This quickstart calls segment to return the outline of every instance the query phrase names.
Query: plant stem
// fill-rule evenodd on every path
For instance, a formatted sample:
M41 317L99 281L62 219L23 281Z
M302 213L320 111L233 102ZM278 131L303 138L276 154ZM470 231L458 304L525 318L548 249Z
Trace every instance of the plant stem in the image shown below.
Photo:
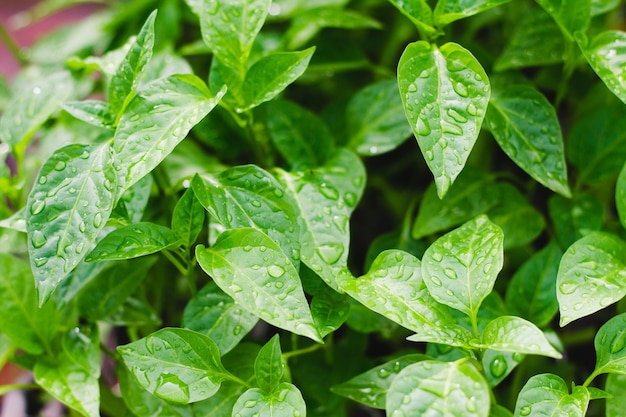
M18 62L22 66L26 65L28 62L23 53L21 49L14 39L7 30L1 20L0 23L0 40L6 47L9 52Z
M320 349L325 345L317 344L316 344L300 349L291 351L289 352L283 353L283 358L286 360L290 359L290 358L310 353Z

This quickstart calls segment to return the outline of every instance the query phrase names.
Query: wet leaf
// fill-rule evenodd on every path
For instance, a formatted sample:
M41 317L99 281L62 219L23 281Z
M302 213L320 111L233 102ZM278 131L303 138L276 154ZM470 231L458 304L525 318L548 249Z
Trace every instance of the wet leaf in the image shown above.
M175 206L172 217L171 226L172 231L181 239L186 248L191 248L201 231L204 224L205 216L205 211L202 205L197 199L193 190L189 187L183 194Z
M604 210L599 200L593 195L586 193L579 193L571 199L567 199L561 196L553 196L548 201L548 206L549 212L556 234L557 239L563 251L576 241L591 232L601 230L603 224Z
M338 329L348 319L350 312L350 305L349 298L344 294L340 294L329 287L325 286L322 290L313 295L310 306L312 315L319 333L322 338Z
M266 393L271 393L277 388L281 381L285 372L285 366L283 362L279 336L276 334L262 347L257 356L254 364L256 382L259 388Z
M586 388L578 386L574 388L573 394L569 394L567 386L561 377L551 374L539 374L531 377L519 393L514 412L514 417L524 417L538 415L561 415L571 417L583 417L586 412L589 400L589 394Z
M583 49L583 53L591 66L612 93L616 95L619 99L626 103L626 33L621 31L605 31L595 36L587 47Z
M115 116L111 111L110 105L106 102L94 100L86 100L84 101L78 101L68 102L63 104L63 109L76 118L92 125L108 129L112 129L115 123Z
M405 1L407 0L390 0L390 2L420 30L427 34L433 34L437 32L434 26L432 9L425 0Z
M561 29L563 33L570 41L574 39L577 32L585 32L590 24L590 20L591 0L536 0L554 19Z
M434 20L436 25L441 27L450 23L488 10L510 1L511 0L480 0L467 3L461 0L446 0L438 2L434 10Z
M620 417L623 413L624 407L626 407L626 398L623 394L626 389L626 374L609 374L606 381L605 389L609 396L606 401L606 417Z
M306 414L306 406L301 394L297 387L289 383L281 383L275 390L270 393L266 393L257 388L251 388L242 394L234 405L232 415L238 415L242 417L251 417L255 416L264 417L304 417Z
M490 349L486 349L483 354L482 359L482 364L485 375L490 386L495 387L501 382L516 368L518 364L522 362L526 355L515 352L503 352ZM490 415L494 414L493 405Z
M598 331L595 337L594 344L597 357L595 374L605 373L613 373L626 374L626 312L608 320Z

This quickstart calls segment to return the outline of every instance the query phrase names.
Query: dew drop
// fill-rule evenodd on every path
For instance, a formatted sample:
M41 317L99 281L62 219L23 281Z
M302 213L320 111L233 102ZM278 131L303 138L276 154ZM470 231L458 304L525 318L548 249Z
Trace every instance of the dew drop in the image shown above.
M416 124L416 131L419 135L423 136L427 136L431 133L431 129L429 125L427 120L421 117L419 117Z
M344 246L338 243L331 243L322 245L316 249L319 256L328 264L333 264L338 261L344 252Z
M268 269L268 274L274 278L278 278L284 275L285 271L281 266L277 265L271 265Z
M435 276L431 276L430 278L433 284L437 286L441 286L442 284L441 280L437 277Z
M468 121L468 119L463 115L459 113L456 109L451 108L447 110L447 114L455 121L459 123L464 123Z
M252 200L251 203L252 206L258 208L259 208L263 205L257 200Z
M348 206L353 207L355 206L357 202L357 195L351 192L347 192L343 197L344 201Z
M47 240L47 239L43 232L39 230L35 230L32 236L31 242L34 248L40 248L46 244Z
M416 92L417 91L417 87L416 84L412 83L408 85L407 90L410 93Z
M36 258L34 261L34 263L37 268L41 268L43 266L48 262L49 258L45 257L41 258Z
M456 280L458 278L457 274L455 270L451 268L445 268L444 271L445 274L448 278Z
M155 394L161 398L180 403L187 403L189 400L189 386L173 374L161 374L159 377L155 391Z
M64 170L66 167L66 162L62 161L59 161L55 164L54 168L55 170L60 171Z
M42 212L46 206L46 205L45 201L41 200L35 200L32 204L30 208L30 211L31 215L36 215Z
M619 352L624 349L626 341L626 336L622 333L618 335L618 336L611 345L610 348L611 353L615 354L615 353Z
M457 94L463 97L467 97L468 96L468 92L467 88L464 84L460 83L458 83L454 85L453 88Z
M494 377L498 378L504 375L508 368L507 363L504 357L498 354L490 363L489 368L491 373Z
M377 373L379 378L385 379L386 378L390 376L390 372L387 370L383 368L380 368Z
M527 406L522 406L520 409L520 415L523 416L528 416L531 414L532 408L531 406L525 405Z
M45 184L47 181L47 177L45 176L41 176L39 179L39 184Z
M566 295L571 294L575 291L578 286L577 282L571 281L565 281L559 285L559 290L561 293Z
M476 107L473 103L469 103L466 109L467 113L471 115L472 116L476 116L478 113L478 111Z
M256 406L258 402L255 400L249 400L245 402L244 405L245 408L252 408Z
M441 262L443 258L443 255L441 253L437 252L432 255L433 259L437 262Z
M99 228L101 226L102 222L102 217L101 213L96 213L93 220L93 224L95 228Z
M472 412L470 413L475 413L477 410L476 400L475 397L470 397L466 403L466 407L467 411Z
M333 200L337 200L339 196L339 192L333 186L326 183L322 183L319 187L319 191L327 198Z

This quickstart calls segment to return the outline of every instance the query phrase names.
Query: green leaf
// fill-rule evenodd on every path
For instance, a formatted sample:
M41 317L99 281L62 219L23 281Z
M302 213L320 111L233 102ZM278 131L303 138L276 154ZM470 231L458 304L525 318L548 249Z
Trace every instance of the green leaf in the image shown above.
M287 256L282 251L278 245L265 234L253 228L230 229L221 234L212 248L206 248L201 245L196 247L196 257L200 265L207 274L211 276L218 286L242 307L269 323L284 329L310 338L316 341L321 341L310 312L297 272Z
M118 173L119 190L124 191L133 185L156 167L166 156L170 154L176 145L186 137L190 129L206 116L216 105L225 93L224 88L214 96L200 79L193 75L172 75L152 82L139 90L120 119L113 142L115 169Z
M606 322L598 331L595 337L594 342L597 357L595 374L606 373L613 373L626 374L626 313L624 313L613 317Z
M350 238L349 229L350 216L360 199L365 185L365 169L360 159L353 152L340 148L324 166L306 171L289 173L279 170L278 174L288 193L295 201L300 229L301 258L303 262L324 280L332 289L338 289L336 275L347 266L348 251Z
M54 305L48 304L40 309L37 305L37 296L32 274L27 264L22 260L0 252L0 331L5 335L17 346L29 353L39 354L49 349L51 341L59 323L59 319Z
M428 356L420 354L410 354L396 358L356 376L345 382L331 387L332 392L373 408L385 409L386 403L386 394L392 382L396 377L398 373L406 367L417 362L428 359Z
M175 403L184 404L198 401L208 398L218 390L222 381L232 378L222 365L218 348L210 338L190 330L173 328L164 328L141 339L126 345L117 348L125 364L142 387L158 397Z
M431 35L437 33L437 31L434 26L433 19L433 11L425 0L390 0L390 2L420 30L427 35Z
M442 27L450 23L488 10L510 1L511 0L481 0L470 2L466 2L462 0L441 0L443 1L438 1L434 11L434 21L436 26Z
M218 287L214 282L210 282L192 298L185 308L182 323L184 327L202 333L214 340L222 356L232 350L241 340L258 322L257 316L244 309Z
M325 123L314 114L292 102L281 100L275 100L262 107L264 120L270 139L293 170L317 167L323 165L332 155L334 140Z
M23 233L27 233L25 215L26 217L26 210L24 206L23 208L17 211L11 216L7 218L0 221L0 227L14 230Z
M89 280L79 293L77 302L79 310L82 316L93 322L104 319L120 307L142 282L148 271L156 263L156 258L144 258L135 261L119 263L113 263Z
M247 72L242 88L244 107L236 110L239 112L244 112L274 98L304 73L315 50L315 46L302 51L274 53L262 58L253 65Z
M591 0L536 0L554 19L561 29L564 35L571 41L574 41L576 32L585 32L589 26L590 20Z
M495 90L491 98L489 107L487 111L486 123L502 150L521 168L536 180L548 188L567 197L572 196L567 180L563 140L560 127L555 110L543 95L533 88L525 85L511 85L500 91Z
M86 100L84 101L80 101L68 102L63 104L63 109L76 118L92 125L108 129L112 129L115 123L115 115L112 114L110 105L106 102L94 100Z
M546 326L553 318L557 312L559 307L556 295L556 289L557 275L562 253L559 247L553 242L530 257L514 274L508 286L506 294L506 303L511 312L528 320L540 327Z
M426 251L422 260L422 274L429 291L437 301L447 305L465 313L473 320L477 317L478 310L482 302L491 291L503 264L503 235L501 229L490 221L486 216L480 216L436 240Z
M626 398L623 394L626 389L626 374L609 374L606 381L605 389L609 396L606 400L606 417L620 417L623 413L624 407L626 407Z
M109 84L108 91L108 97L111 110L118 120L120 116L124 113L127 106L133 97L139 83L139 80L144 70L146 65L152 56L152 51L155 39L154 26L157 12L153 11L148 18L134 41L130 42L130 47L114 73Z
M97 146L69 145L55 151L43 166L28 198L26 220L29 243L28 247L31 263L39 295L39 305L45 303L58 285L62 282L87 254L103 229L113 208L116 186L116 180L109 147L105 145Z
M620 2L619 0L591 0L591 16L594 16L605 13L609 11L613 10L619 6Z
M192 187L197 198L210 214L211 218L219 223L226 229L233 229L245 227L253 227L267 234L274 242L278 243L284 252L295 266L299 265L300 244L296 213L285 188L269 173L256 165L244 165L230 168L222 172L217 176L195 176L192 181Z
M567 386L561 377L551 374L540 374L531 377L519 393L514 413L514 417L524 417L537 415L554 416L583 417L586 412L589 400L589 394L585 387L575 387L572 394L568 394Z
M490 349L486 349L482 356L482 364L485 375L490 386L495 387L511 373L519 363L521 363L526 356L520 353L503 352ZM491 416L494 410L492 410Z
M424 41L418 41L408 45L402 55L398 67L398 83L406 114L427 164L434 175L439 198L443 198L452 184L463 168L479 134L490 96L490 84L484 69L471 53L456 43L447 43L439 48Z
M26 143L43 123L49 119L72 94L74 89L74 81L68 71L49 73L45 75L38 75L29 82L24 84L15 92L4 110L0 123L0 136L3 142L14 148L19 144Z
M202 37L207 46L211 49L216 57L229 67L237 71L243 80L252 45L264 22L269 10L270 0L204 0L200 5L194 0L195 8L199 15Z
M621 103L615 106L603 106L583 115L572 127L568 140L567 152L568 158L572 164L576 166L579 172L578 182L586 184L596 183L613 176L619 172L626 159L626 112Z
M310 306L312 316L316 324L316 326L322 338L335 331L348 319L350 312L350 307L349 298L344 294L339 294L328 286L324 285L323 289L313 295Z
M605 31L595 36L591 41L587 47L583 49L583 54L593 69L600 78L612 93L619 98L622 102L626 102L626 67L625 63L626 51L626 33L621 31Z
M626 228L626 163L621 170L619 175L617 181L615 188L615 200L616 206L620 221L623 227Z
M358 92L351 98L346 111L346 120L350 137L348 146L361 155L376 155L388 152L396 148L404 142L411 134L411 128L408 124L402 110L403 106L402 100L399 94L398 86L396 80L388 80L369 85Z
M130 259L155 253L163 250L179 242L180 240L179 236L168 228L152 223L145 222L143 223L138 223L123 227L114 230L102 239L86 258L87 262L107 260L113 260Z
M450 416L461 416L470 417L479 416L488 417L490 407L489 388L484 378L474 365L466 359L462 359L455 362L448 363L430 360L422 361L406 367L396 376L388 390L386 400L386 409L387 415L424 415L445 417Z
M497 404L492 403L491 406L489 413L489 417L513 417L513 415L508 409Z
M599 232L594 232L577 241L566 251L561 260L558 272L557 283L557 296L561 314L560 325L563 326L579 318L587 316L618 301L626 295L626 242L611 234Z
M557 64L563 62L565 51L565 43L559 28L551 17L542 8L535 8L527 11L521 17L508 43L496 61L494 67L495 71L502 71L527 67Z
M563 250L588 233L601 230L603 223L604 209L597 197L584 193L578 193L573 199L567 199L560 196L554 196L548 200L548 206L549 212L556 234L557 239L560 245Z
M241 395L233 407L232 416L238 415L242 417L251 417L255 416L264 417L302 417L306 416L306 405L298 388L289 383L281 383L275 390L270 393L266 393L257 388L250 388Z
M476 347L483 348L487 348L499 351L526 354L530 354L543 355L559 359L563 356L552 347L541 330L530 322L518 317L510 316L501 316L491 321L482 332L480 344L476 344Z
M201 231L204 224L205 216L205 211L202 205L197 199L192 189L188 188L183 194L175 206L172 217L171 226L172 231L181 239L186 248L191 248Z
M149 199L153 182L152 176L148 175L137 182L123 193L118 202L118 205L123 204L126 210L126 215L130 223L137 223L141 221Z
M262 347L257 356L255 362L255 372L256 382L259 388L266 393L271 393L277 388L281 381L285 372L285 366L283 362L279 336L276 334Z

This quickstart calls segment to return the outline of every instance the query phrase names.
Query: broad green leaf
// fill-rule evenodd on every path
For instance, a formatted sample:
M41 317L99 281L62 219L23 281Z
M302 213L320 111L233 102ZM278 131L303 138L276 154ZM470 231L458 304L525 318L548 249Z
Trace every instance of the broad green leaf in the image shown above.
M117 369L122 398L127 407L137 416L181 417L193 417L191 405L183 405L164 400L155 396L142 387L125 367L122 366Z
M621 31L606 31L597 35L593 38L588 46L582 50L588 62L596 73L605 84L611 92L624 102L626 101L626 33Z
M597 357L595 374L606 373L613 373L626 374L626 312L608 320L598 331L595 337L594 342Z
M83 286L78 296L77 305L82 316L93 322L104 319L122 305L126 300L142 282L148 271L156 262L156 258L143 258L138 260L119 263L113 263L100 272Z
M299 265L300 246L296 212L285 189L270 173L255 165L244 165L233 167L222 172L216 176L195 176L192 181L192 188L197 198L210 214L211 218L217 222L226 229L233 229L245 227L253 227L267 234L272 240L278 244L296 267Z
M206 116L216 105L224 94L226 90L221 90L214 96L200 79L193 75L172 75L152 82L139 90L136 96L132 99L120 120L116 130L113 145L115 168L118 174L119 190L125 191L151 171L186 137L190 129Z
M7 254L0 253L0 331L5 335L17 346L29 353L39 354L49 349L51 341L59 323L59 319L55 307L51 302L40 309L37 305L37 295L32 274L27 264L22 260Z
M480 344L474 344L480 348L487 348L498 351L527 354L543 355L559 359L563 356L552 347L541 330L530 322L518 317L510 316L501 316L491 321L482 332Z
M497 404L492 403L491 406L489 413L489 417L513 417L513 414L506 408Z
M211 49L216 57L229 67L237 71L243 79L253 43L263 24L269 10L270 0L205 0L199 6L194 0L195 8L199 14L202 37L207 46Z
M147 175L133 185L124 192L118 202L118 205L123 204L125 208L127 219L132 223L136 223L140 222L142 218L150 197L153 180L151 175Z
M22 84L9 100L0 120L0 138L14 149L19 144L26 143L43 123L47 121L73 93L74 87L74 81L68 71L49 73L45 75L38 75L29 82Z
M567 197L572 196L567 180L563 140L560 127L555 110L543 95L533 88L525 85L512 85L500 91L495 90L491 98L487 112L486 122L492 134L504 152L521 168L536 180L548 188Z
M567 144L567 154L569 161L579 170L578 182L585 184L598 182L613 176L620 171L626 159L626 112L621 103L615 106L601 107L583 115L572 127Z
M524 13L514 31L511 38L501 54L496 61L494 67L495 71L501 71L536 66L557 64L563 62L565 51L565 43L559 28L549 14L540 8L534 8Z
M449 322L448 324L444 325L425 327L416 334L408 337L407 340L418 342L426 342L440 344L468 349L472 349L472 341L474 337L472 333L464 327Z
M332 392L373 408L385 409L386 397L387 392L392 382L401 370L410 365L423 360L429 359L428 356L420 354L409 354L394 359L360 374L345 382L331 387Z
M290 84L302 75L306 69L316 47L312 47L302 51L274 53L262 58L253 65L247 72L242 88L242 92L244 103L244 107L236 110L239 112L244 112L272 99L280 93Z
M376 258L367 274L357 279L345 273L338 276L338 283L341 288L352 297L370 309L382 315L404 327L418 333L421 341L430 341L430 337L440 337L444 332L446 340L452 339L453 343L459 343L464 346L470 337L465 337L464 329L454 326L446 311L430 296L422 278L422 266L419 260L406 252L395 250L389 250L383 252Z
M153 308L145 301L137 297L130 296L114 311L102 320L106 323L116 326L158 326L162 324L162 322L159 316Z
M437 33L437 29L435 29L433 21L433 12L426 0L389 0L393 5L417 27L422 32L427 35L431 35Z
M590 20L591 0L536 0L554 19L561 29L564 35L571 41L574 41L576 32L585 32L589 26Z
M585 387L575 387L573 393L569 395L567 386L561 377L551 374L540 374L531 377L523 387L518 396L513 417L542 416L556 416L583 417L586 412L589 400L589 394Z
M183 194L175 206L172 217L171 226L172 231L181 239L186 248L191 248L201 231L204 224L205 216L205 211L203 207L196 197L192 189L188 188Z
M173 328L164 328L141 339L126 345L120 346L117 349L127 367L141 386L157 397L176 403L183 404L199 401L208 398L218 390L222 381L231 378L230 374L225 370L221 362L218 348L210 338L190 330Z
M472 362L464 358L455 362L448 363L430 360L422 361L406 367L396 376L388 390L386 400L386 411L388 416L405 415L426 415L434 417L462 416L467 417L488 416L490 407L489 388L484 378Z
M599 200L594 195L583 193L578 193L573 199L567 199L561 196L554 196L548 200L548 206L549 212L556 234L557 239L562 249L564 250L580 238L593 231L597 231L601 230L603 224L604 210Z
M209 88L214 91L221 89L224 85L228 89L223 99L224 103L228 104L234 109L244 109L243 87L244 79L241 74L239 74L235 68L229 67L223 63L216 57L212 59L209 77Z
M9 217L0 221L0 228L5 228L14 230L20 232L25 233L27 232L26 227L26 219L25 221L26 211L24 206L23 208L17 211Z
M167 46L166 48L154 53L151 59L149 60L139 81L140 89L141 86L157 79L177 74L192 74L193 70L188 62L175 51L174 52L171 46Z
M348 319L350 312L350 305L349 298L344 294L340 294L324 284L323 289L313 295L310 306L312 317L322 338L338 329Z
M347 266L347 260L350 236L349 231L349 222L350 216L360 199L365 185L365 169L360 159L353 152L341 148L324 166L300 172L287 172L279 170L278 174L287 191L295 201L300 229L301 260L334 289L338 289L336 282L336 275Z
M63 104L63 109L76 118L90 124L108 129L112 129L115 123L115 115L112 114L110 105L106 102L94 100L86 100L84 101L76 101L68 102Z
M435 241L426 251L422 260L422 274L429 291L437 301L463 312L473 319L476 318L480 305L487 295L491 292L497 276L503 265L503 235L501 229L490 221L486 216L479 216Z
M134 224L116 229L104 237L89 254L86 258L87 262L107 260L114 260L129 259L156 253L180 242L179 236L170 229L153 223L144 222Z
M257 386L266 393L271 393L277 388L281 381L285 372L285 365L283 362L279 336L277 333L262 347L257 356L254 364L256 382Z
M40 306L46 302L57 286L62 282L87 254L103 229L113 208L116 188L116 179L109 147L105 145L96 146L76 145L69 145L56 151L43 166L28 198L26 223L29 242L28 246L31 264L38 290Z
M453 226L457 226L481 214L485 213L498 203L499 191L491 178L478 171L471 169L465 169L443 199L438 198L436 186L431 183L421 200L417 217L412 229L412 236L416 239L449 229Z
M156 17L156 10L149 16L136 38L130 43L130 47L113 74L108 87L108 97L111 110L118 120L125 111L134 94L146 65L152 56L152 51L155 39L154 24Z
M284 382L279 385L270 393L266 393L258 388L251 388L242 394L234 405L232 413L233 416L250 417L302 417L306 416L306 405L298 388L292 384Z
M514 274L507 288L506 297L507 306L511 312L528 320L540 327L546 326L553 318L557 312L559 307L556 295L556 289L557 275L562 253L557 244L552 243L530 257Z
M482 364L485 375L488 382L491 387L495 387L511 373L519 363L521 363L525 357L524 354L499 351L490 349L486 349L482 356Z
M456 43L447 43L439 48L424 41L418 41L408 45L401 56L398 66L398 83L406 114L427 164L434 175L438 196L442 199L463 168L479 134L490 96L490 84L484 69L471 53Z
M605 13L612 10L616 8L620 5L620 0L591 0L591 13L590 11L592 17L601 14Z
M292 102L275 100L262 107L264 120L269 137L280 153L290 166L292 170L297 170L321 166L331 157L334 144L334 140L326 124L314 114Z
M182 323L184 327L202 333L214 340L222 355L232 350L258 322L257 316L244 309L218 287L214 282L210 282L192 298L185 308Z
M196 247L196 257L200 265L222 290L229 295L242 307L267 322L283 329L320 341L319 333L315 327L296 269L278 245L265 234L253 228L230 229L221 234L213 246L207 249L201 245Z
M62 352L54 358L46 356L39 357L34 368L35 381L56 398L68 406L89 417L100 417L99 406L100 397L98 381L100 373L99 342L97 328L93 327L84 332L79 328L70 331L64 335Z
M626 162L622 168L618 177L615 189L615 200L616 206L620 221L623 227L626 228Z
M408 124L403 112L403 104L399 92L397 82L393 80L388 80L369 85L358 92L351 98L346 111L346 120L348 133L350 137L348 146L361 155L376 155L388 152L396 148L404 142L411 134L411 128Z
M437 2L437 4L434 10L434 21L437 26L442 27L450 23L485 11L511 1L509 0L480 0L469 2L461 0L442 0Z
M621 417L626 406L626 398L623 394L626 390L626 374L608 374L606 382L605 389L609 396L606 400L606 417Z
M557 278L557 296L561 314L560 325L564 326L579 318L587 316L618 301L626 295L626 243L616 236L601 232L594 232L577 241L566 251L561 260Z

